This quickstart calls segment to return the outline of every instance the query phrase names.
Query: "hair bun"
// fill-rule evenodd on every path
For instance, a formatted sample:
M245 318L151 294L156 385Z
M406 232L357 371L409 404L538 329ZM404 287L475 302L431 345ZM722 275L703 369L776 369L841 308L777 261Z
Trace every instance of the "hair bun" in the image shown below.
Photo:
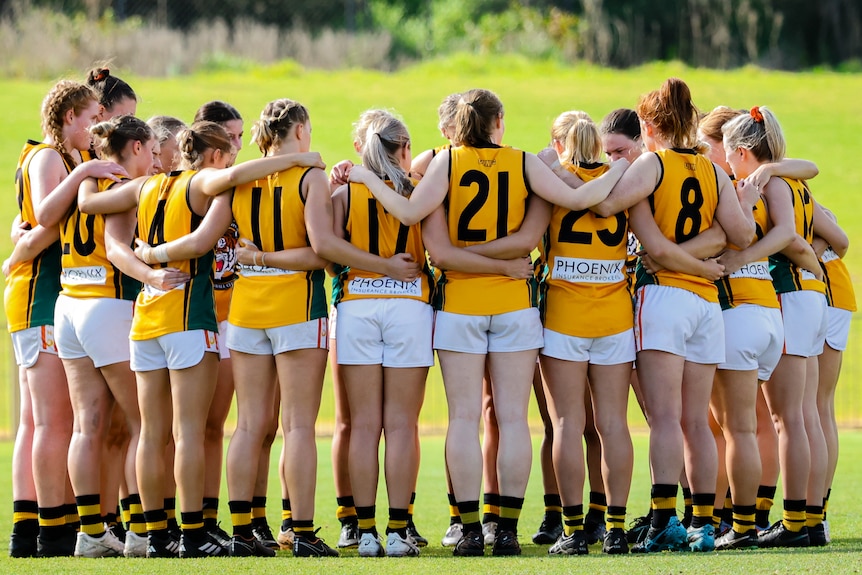
M107 68L97 68L99 69L92 70L89 74L89 81L92 83L97 83L102 81L106 79L110 74L110 70Z
M759 106L755 106L750 109L750 114L754 121L758 123L763 123L764 119Z

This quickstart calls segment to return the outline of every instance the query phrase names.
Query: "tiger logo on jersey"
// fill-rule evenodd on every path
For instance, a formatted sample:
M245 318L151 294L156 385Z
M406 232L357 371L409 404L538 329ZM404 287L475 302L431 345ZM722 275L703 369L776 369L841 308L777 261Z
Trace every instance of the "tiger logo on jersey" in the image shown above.
M231 222L230 226L223 236L219 239L214 249L215 256L214 275L214 289L219 290L230 289L233 285L235 278L235 270L238 262L236 252L239 236L236 222Z

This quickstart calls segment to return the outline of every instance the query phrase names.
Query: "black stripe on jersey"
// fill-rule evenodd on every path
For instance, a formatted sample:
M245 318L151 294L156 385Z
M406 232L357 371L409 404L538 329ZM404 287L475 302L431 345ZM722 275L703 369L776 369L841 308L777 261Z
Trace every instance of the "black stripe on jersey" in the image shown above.
M657 182L653 190L653 193L658 190L663 180L665 170L661 156L656 153L655 156L659 163L660 171L659 177ZM655 213L653 208L653 214Z
M188 330L189 326L189 317L192 293L196 278L197 266L197 259L189 260L190 266L190 279L184 287L183 310L182 314L183 320L183 326L184 330Z
M301 202L305 205L307 198L302 194L304 179L308 175L312 168L307 168L300 178L297 188L297 192L299 195Z
M352 195L352 191L350 182L347 183L348 188L346 196L347 198L345 210L345 215L346 217L343 225L344 227L345 237L346 241L350 242L351 235L349 231L350 221L351 207Z
M497 220L496 239L502 238L508 236L508 221L509 199L509 173L501 171L498 175L497 202Z
M123 295L124 297L121 273L115 265L111 264L113 272L113 280L115 297L118 299L124 299Z
M281 186L277 186L273 188L273 229L274 251L282 251L284 248L282 222L282 214L281 210L282 198L282 192L283 190Z
M827 303L829 307L834 307L833 290L830 278L829 277L826 266L821 261L820 265L823 272L825 287L826 285L826 293Z
M35 257L32 262L31 267L30 279L28 282L28 294L25 314L27 323L29 325L32 315L32 310L34 302L34 294L36 281L40 267L41 261L44 256L44 252Z
M527 174L526 161L526 153L522 152L522 170L524 182L527 191L529 196L534 193L532 189L528 180Z
M260 249L264 249L261 242L260 221L259 223L260 213L260 208L262 192L262 188L258 187L253 187L251 191L251 217L252 239L252 243Z
M307 305L306 306L306 321L311 321L311 315L313 295L314 286L313 285L313 278L314 270L310 270L306 272L306 287L307 291L306 298Z
M730 279L729 277L724 277L715 282L718 289L719 302L721 305L722 309L729 309L734 307L734 299Z

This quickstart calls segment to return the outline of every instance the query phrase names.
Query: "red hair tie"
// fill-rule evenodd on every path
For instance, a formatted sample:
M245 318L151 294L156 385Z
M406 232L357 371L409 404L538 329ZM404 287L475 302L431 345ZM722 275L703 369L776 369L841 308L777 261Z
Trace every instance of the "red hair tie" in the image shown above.
M109 74L109 69L105 68L103 68L98 71L93 77L93 81L95 82L99 82L105 79Z
M750 109L750 114L754 121L758 123L763 123L764 119L759 107L760 106L755 106Z

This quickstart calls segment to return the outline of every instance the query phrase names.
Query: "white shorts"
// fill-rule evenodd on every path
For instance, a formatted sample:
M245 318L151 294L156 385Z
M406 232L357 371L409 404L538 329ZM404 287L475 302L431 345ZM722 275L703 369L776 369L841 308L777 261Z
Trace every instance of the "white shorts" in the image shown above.
M821 354L825 343L828 322L826 297L822 294L808 289L799 291L789 292L778 295L785 330L784 354L805 357L813 357Z
M567 335L545 328L544 333L544 348L540 351L541 355L563 360L577 362L588 362L594 365L615 365L634 362L635 356L635 347L634 334L632 328L614 335L592 338L585 338Z
M96 368L130 360L130 347L124 344L128 341L132 318L133 302L114 298L75 298L59 294L55 307L55 336L59 357L63 359L79 359L85 357L91 358Z
M131 370L137 372L163 369L178 370L193 367L202 361L205 352L209 352L219 354L218 333L206 330L191 330L171 333L151 339L143 340L131 340Z
M219 338L221 342L226 343L219 346L219 353L220 359L230 359L230 352L228 346L226 345L227 338L228 324L228 320L223 320L218 323L219 333Z
M722 311L725 333L725 361L718 365L718 369L734 371L744 371L757 370L759 380L767 382L781 357L784 341L784 330L780 310L776 308L769 308L758 305L743 304L735 308Z
M337 310L337 306L333 305L330 309L328 330L330 341L336 341Z
M827 307L827 317L828 323L826 337L826 343L833 349L837 351L843 351L846 349L850 328L852 313L848 310L832 307Z
M34 366L38 359L39 353L45 353L57 356L58 352L54 336L54 327L50 325L41 326L33 327L11 333L13 348L17 365L24 368L29 368Z
M467 315L438 311L435 318L433 335L434 349L476 354L485 354L491 352L514 352L543 348L543 329L538 308L528 308L512 312L494 315Z
M398 298L374 298L338 303L338 320L342 335L338 342L337 361L339 365L375 365L380 364L384 367L399 368L430 367L435 363L432 346L433 310L430 305L417 300Z
M276 355L281 353L303 349L328 349L327 318L320 318L305 322L284 326L262 329L240 327L232 324L228 325L226 345L232 350L253 355Z
M684 358L688 361L701 364L716 364L724 362L724 327L719 304L710 302L690 291L674 287L655 285L646 285L637 290L635 317L635 334L637 351L652 350L664 351Z

